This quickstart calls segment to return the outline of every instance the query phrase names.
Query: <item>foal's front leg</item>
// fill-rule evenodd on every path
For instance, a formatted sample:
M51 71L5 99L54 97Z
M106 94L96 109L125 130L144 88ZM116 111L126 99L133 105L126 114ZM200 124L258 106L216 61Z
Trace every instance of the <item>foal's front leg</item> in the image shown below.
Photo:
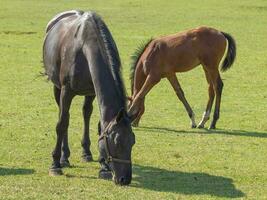
M57 138L56 145L52 153L53 161L52 165L49 171L50 176L51 175L60 175L63 173L61 169L60 161L61 155L61 150L63 138L67 135L67 131L69 123L69 111L72 99L73 99L74 95L69 89L66 85L61 88L60 96L59 109L59 119L56 128Z
M140 102L140 107L137 117L133 120L132 125L134 127L138 127L139 125L140 120L145 111L145 107L144 103L145 99L142 99L141 104Z
M132 103L128 111L129 116L134 120L137 117L141 107L144 102L145 97L148 93L153 87L155 85L160 81L161 77L157 75L151 74L149 74L146 79L144 84L141 89L134 98Z
M83 110L84 126L83 137L81 143L83 149L82 156L83 161L88 162L93 160L92 154L90 150L91 141L90 140L89 131L89 127L90 119L93 109L93 104L92 106L93 101L95 98L95 96L86 96L84 101Z

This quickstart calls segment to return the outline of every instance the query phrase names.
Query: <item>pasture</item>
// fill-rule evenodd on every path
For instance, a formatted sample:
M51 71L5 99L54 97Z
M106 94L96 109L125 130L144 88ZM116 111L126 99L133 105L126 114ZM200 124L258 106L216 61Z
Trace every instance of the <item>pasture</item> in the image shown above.
M0 199L233 199L267 199L267 104L267 33L265 23L267 19L267 4L265 0L246 1L242 0L226 1L206 0L201 1L193 0L186 1L180 0L173 1L149 0L113 0L67 1L1 0L0 15ZM134 128L136 143L133 149L133 183L128 187L115 186L113 182L98 179L97 123L99 118L98 106L95 101L90 128L92 144L91 148L95 162L87 163L81 162L81 141L83 121L81 108L83 97L76 97L72 103L69 133L71 155L70 160L72 167L64 170L64 177L49 177L48 172L51 162L51 152L54 146L56 137L55 128L58 110L53 97L52 83L47 82L45 78L39 75L42 70L42 48L45 26L54 15L62 11L71 9L94 10L101 15L111 31L119 49L123 67L123 75L128 93L130 94L130 82L128 77L130 66L130 56L141 41L157 36L169 34L203 25L207 25L231 34L235 38L237 45L237 59L230 70L221 74L224 84L220 118L214 131L203 129L191 129L186 111L167 81L163 79L151 92L146 99L146 111L138 128ZM201 119L208 97L206 80L201 66L191 71L177 75L186 96L196 115L197 123Z

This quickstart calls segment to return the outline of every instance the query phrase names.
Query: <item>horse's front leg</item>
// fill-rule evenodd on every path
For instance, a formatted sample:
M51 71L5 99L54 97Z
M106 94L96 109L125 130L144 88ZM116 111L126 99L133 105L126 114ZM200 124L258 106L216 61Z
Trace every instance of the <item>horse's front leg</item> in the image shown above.
M107 163L105 162L104 158L99 158L100 168L99 174L99 178L104 179L112 179L112 173L111 169Z
M93 101L95 98L95 96L86 96L84 101L83 110L84 126L83 137L81 143L83 149L82 156L83 161L88 162L93 160L92 154L90 150L91 141L90 140L89 129L90 119L93 109Z
M60 159L60 163L61 167L69 167L70 165L70 163L68 159L70 155L70 150L68 144L68 133L66 133L63 139L62 148L62 154ZM54 87L54 97L59 108L60 108L60 99L61 89L58 89L55 85Z
M61 154L61 149L63 140L66 135L67 137L67 131L69 123L69 111L72 99L73 99L74 95L68 88L67 86L63 86L61 89L60 93L59 110L59 119L56 128L57 138L56 145L52 153L53 161L52 165L49 171L50 176L51 175L59 175L63 174L61 168L60 162Z
M67 129L63 139L62 146L62 154L60 159L60 163L61 167L70 167L70 163L68 158L70 157L70 151L68 143L68 136Z
M110 167L105 161L104 157L100 156L104 154L100 152L99 152L100 154L98 161L99 161L100 165L99 178L104 179L112 179L112 172ZM98 126L98 135L101 135L101 126L99 121Z

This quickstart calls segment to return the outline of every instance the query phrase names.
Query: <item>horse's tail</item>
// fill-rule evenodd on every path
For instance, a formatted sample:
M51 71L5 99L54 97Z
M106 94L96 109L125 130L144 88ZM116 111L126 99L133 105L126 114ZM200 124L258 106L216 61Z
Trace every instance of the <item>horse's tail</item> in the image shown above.
M230 34L223 32L221 32L224 36L228 42L228 49L226 49L227 51L227 55L226 55L222 65L221 66L221 71L223 72L227 70L231 67L235 60L236 56L236 44L234 39Z

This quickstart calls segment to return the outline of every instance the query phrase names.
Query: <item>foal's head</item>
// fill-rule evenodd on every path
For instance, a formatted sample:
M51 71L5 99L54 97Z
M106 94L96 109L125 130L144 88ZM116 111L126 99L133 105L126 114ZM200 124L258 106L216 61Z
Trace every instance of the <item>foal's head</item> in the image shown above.
M125 185L130 184L132 177L132 171L131 154L132 148L135 142L135 137L133 132L131 128L130 121L125 110L123 108L117 115L107 126L103 132L103 129L99 138L99 146L100 158L104 158L105 162L110 168L113 174L113 179L116 184Z

